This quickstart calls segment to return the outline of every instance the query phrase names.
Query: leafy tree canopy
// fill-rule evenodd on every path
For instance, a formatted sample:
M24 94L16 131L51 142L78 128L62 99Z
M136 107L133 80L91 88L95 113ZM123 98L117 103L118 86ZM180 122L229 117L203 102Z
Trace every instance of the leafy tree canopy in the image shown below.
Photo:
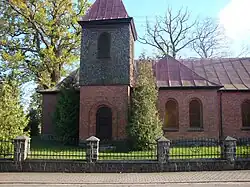
M1 66L0 71L9 73L12 72L14 78L22 80L23 82L33 80L43 89L50 88L60 80L62 75L65 73L65 66L69 66L78 60L80 51L81 29L77 22L80 16L83 16L90 4L85 0L79 0L75 1L71 0L0 0L0 18L1 22L0 33L0 62Z

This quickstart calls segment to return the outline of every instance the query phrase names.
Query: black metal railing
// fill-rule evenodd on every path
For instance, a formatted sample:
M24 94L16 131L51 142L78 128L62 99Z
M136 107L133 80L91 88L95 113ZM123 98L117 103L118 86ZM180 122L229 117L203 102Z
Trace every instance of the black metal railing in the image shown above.
M157 144L155 143L150 145L148 149L149 150L141 151L137 151L130 149L130 145L129 147L126 143L121 143L107 144L107 142L103 141L100 142L99 154L98 156L99 160L108 160L112 161L119 160L126 160L130 161L139 160L157 160Z
M43 160L43 159L68 160L85 160L86 158L86 151L85 147L81 147L77 145L78 140L73 139L66 142L59 139L49 140L32 139L31 142L30 150L28 154L28 159L39 159Z
M171 140L170 144L169 157L170 160L203 159L222 159L223 142L215 139L201 138L196 138L194 139L185 139ZM67 142L60 140L54 140L46 141L39 139L31 138L30 150L28 154L28 159L39 159L44 160L48 159L59 160L86 160L86 147L80 147L77 140L67 141ZM104 160L109 161L118 160L116 161L123 160L131 161L138 160L143 160L148 161L153 160L157 160L157 143L150 145L151 149L144 151L133 151L129 149L130 146L123 141L117 142L116 143L101 141L99 149L98 160ZM241 159L250 158L250 138L238 138L237 140L236 155L237 159ZM13 140L0 140L0 159L13 159L14 155L14 147Z
M13 140L0 140L0 159L13 159L14 153L14 147Z
M237 158L243 159L246 158L250 158L250 138L239 138L237 142L236 154Z
M199 138L195 138L193 139L185 139L173 140L171 141L170 152L170 159L174 160L177 159L182 159L180 160L189 159L216 159L221 157L221 145L219 141L215 139Z

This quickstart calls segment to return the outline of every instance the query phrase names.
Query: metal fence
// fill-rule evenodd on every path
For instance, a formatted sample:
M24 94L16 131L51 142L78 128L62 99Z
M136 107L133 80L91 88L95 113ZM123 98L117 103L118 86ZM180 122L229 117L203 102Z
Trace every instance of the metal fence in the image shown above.
M83 147L79 147L78 144L78 140L74 139L67 140L66 142L60 139L49 140L45 141L47 140L33 139L35 140L31 140L31 144L29 153L28 154L28 159L41 159L41 160L45 159L66 160L85 160L86 158L86 149Z
M170 160L203 159L220 159L222 155L222 142L215 139L199 138L193 139L188 139L171 140L170 144L169 157ZM48 141L37 139L32 138L30 148L30 152L29 150L27 159L37 159L72 160L86 160L86 148L78 146L78 141L73 140L66 143L58 140ZM98 156L98 160L104 160L108 161L117 160L147 160L145 161L153 160L157 160L157 143L151 145L152 149L145 151L133 151L128 149L126 143L114 144L109 144L101 141ZM237 159L241 159L250 158L250 138L241 138L237 140L236 155ZM14 153L14 145L12 140L0 140L0 159L13 159Z
M103 146L101 145L98 157L100 161L101 160L133 160L157 160L157 143L150 145L151 149L144 151L137 151L129 150L129 148L123 147L123 149L120 148L115 146Z
M237 143L236 154L237 158L243 159L246 158L250 158L250 138L241 138L239 139L238 139Z
M12 159L14 155L14 147L13 140L0 140L0 159Z
M186 139L172 140L170 146L170 159L182 159L180 160L187 159L211 159L220 158L221 156L221 145L219 141L215 139L199 138L195 138L193 139Z

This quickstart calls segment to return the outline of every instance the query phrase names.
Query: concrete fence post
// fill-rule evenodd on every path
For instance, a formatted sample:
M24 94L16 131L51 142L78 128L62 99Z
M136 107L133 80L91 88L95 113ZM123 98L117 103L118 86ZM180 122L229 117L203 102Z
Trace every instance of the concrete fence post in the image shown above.
M233 138L229 136L228 136L224 139L223 144L222 151L223 159L224 159L230 162L231 163L235 162L236 156L236 145L237 139Z
M30 152L30 138L26 136L19 136L14 139L14 161L17 162L21 162L25 160L26 160L27 157L29 152Z
M157 140L157 158L159 163L162 164L163 164L169 161L170 147L170 140L169 140L163 136Z
M97 162L98 158L99 150L99 145L100 139L96 138L98 137L92 136L86 140L87 145L86 156L87 162L93 163L91 162Z

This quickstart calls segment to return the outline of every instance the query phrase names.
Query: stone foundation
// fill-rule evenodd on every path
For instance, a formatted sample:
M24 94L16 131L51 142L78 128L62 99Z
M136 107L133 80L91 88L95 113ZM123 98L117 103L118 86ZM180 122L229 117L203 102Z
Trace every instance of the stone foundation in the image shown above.
M100 161L96 163L89 163L81 161L49 160L46 161L42 160L26 160L20 164L16 164L12 161L4 160L0 160L0 172L55 172L78 173L131 173L164 172L176 172L199 171L211 171L234 170L250 170L250 159L245 160L237 161L233 165L224 160L199 160L171 161L167 163L161 165L156 161L130 161L132 162L124 161L104 161Z

